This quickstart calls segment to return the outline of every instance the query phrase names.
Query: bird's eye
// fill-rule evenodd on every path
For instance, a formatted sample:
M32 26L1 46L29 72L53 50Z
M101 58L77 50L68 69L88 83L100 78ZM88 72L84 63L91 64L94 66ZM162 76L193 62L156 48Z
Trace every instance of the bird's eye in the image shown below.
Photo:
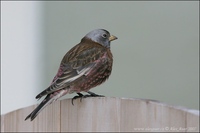
M107 34L103 34L102 36L103 38L107 38Z

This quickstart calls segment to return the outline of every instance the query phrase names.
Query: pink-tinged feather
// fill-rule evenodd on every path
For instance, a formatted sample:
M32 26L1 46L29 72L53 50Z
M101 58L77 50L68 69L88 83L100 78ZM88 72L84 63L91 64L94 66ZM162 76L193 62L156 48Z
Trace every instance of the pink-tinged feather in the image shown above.
M54 80L50 83L53 84L53 82L57 80L59 76L60 77L63 73L63 68L60 64L60 66L56 75L53 79Z
M81 92L88 92L90 95L94 93L89 92L90 89L105 82L109 77L111 73L113 61L112 54L110 50L110 41L117 39L115 36L111 36L109 32L103 29L98 29L88 33L86 36L82 38L80 43L75 46L70 50L66 53L61 62L60 66L56 75L53 79L50 86L36 96L37 100L38 99L46 95L45 99L27 116L25 120L29 119L33 120L39 113L41 111L48 105L55 101L61 97L69 93L70 94L75 92L82 96Z

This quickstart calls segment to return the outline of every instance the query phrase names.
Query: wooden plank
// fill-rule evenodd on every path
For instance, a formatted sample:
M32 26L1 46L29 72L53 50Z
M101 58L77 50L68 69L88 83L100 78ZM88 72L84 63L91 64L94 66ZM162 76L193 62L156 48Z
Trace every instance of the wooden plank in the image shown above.
M71 99L61 101L61 132L77 132L81 131L85 132L94 131L101 132L105 131L109 132L114 131L119 131L120 119L119 121L120 100L117 98L86 98L88 99L83 99L81 103L79 99L74 100L74 107L71 103Z
M199 132L199 110L190 110L182 107L167 105L167 104L145 99L131 99L123 98L101 97L97 97L95 98L90 98L82 99L82 103L79 99L74 100L74 107L71 103L71 99L66 99L59 101L57 101L46 107L32 122L28 120L24 121L25 117L37 106L35 105L31 106L11 112L1 116L1 131L8 132L81 132L104 132L143 132L147 131L156 132Z
M60 101L57 101L52 104L51 104L45 108L44 109L38 116L38 117L35 118L34 122L35 126L34 127L34 131L41 132L41 131L46 132L59 132L60 130Z
M200 132L199 125L199 111L193 110L188 110L187 113L187 120L186 131L189 132Z
M30 120L24 121L24 120L29 113L34 109L35 109L36 105L31 106L26 108L20 109L9 113L5 115L4 116L3 124L3 128L5 132L17 132L15 131L22 132L31 132L36 131L43 132L41 131L48 132L56 132L60 131L60 101L58 101L46 107L34 120L35 121L28 121Z
M29 124L26 122L24 120L27 114L31 112L35 107L35 105L25 108L21 109L8 113L2 117L4 117L3 126L3 128L5 132L12 132L19 131L24 132L33 131L34 129L32 124Z
M161 107L160 114L160 118L161 124L158 126L160 127L162 131L167 132L186 132L183 130L186 126L186 112L185 112L182 110L178 108L174 108L174 106L169 106L165 104L161 104L161 103L156 107Z
M143 132L150 131L169 132L173 132L177 130L184 129L186 125L186 114L183 110L177 109L171 106L157 102L149 100L133 99L122 99L121 104L121 131L124 132Z
M121 123L120 127L120 131L123 132L131 132L135 131L140 132L140 131L142 132L147 126L147 118L146 109L147 107L145 102L141 102L140 100L134 99L136 100L130 99L121 99L120 116L120 123Z

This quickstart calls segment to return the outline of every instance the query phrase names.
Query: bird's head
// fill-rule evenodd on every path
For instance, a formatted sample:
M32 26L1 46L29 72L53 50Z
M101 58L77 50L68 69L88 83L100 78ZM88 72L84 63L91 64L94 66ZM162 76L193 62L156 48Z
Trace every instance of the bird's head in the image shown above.
M96 29L92 31L87 34L86 34L84 38L86 38L98 43L104 46L109 48L110 46L110 42L117 39L117 37L113 35L110 35L110 34L107 30L103 29Z

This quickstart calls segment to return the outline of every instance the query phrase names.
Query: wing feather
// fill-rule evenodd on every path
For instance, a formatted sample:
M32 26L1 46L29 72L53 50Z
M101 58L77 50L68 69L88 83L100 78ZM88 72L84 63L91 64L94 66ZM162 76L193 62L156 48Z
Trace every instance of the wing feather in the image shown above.
M98 44L95 45L87 42L88 43L85 43L79 44L72 48L63 58L61 62L60 67L56 76L55 76L53 81L51 85L46 89L36 96L36 98L40 98L43 96L59 90L62 89L70 87L70 84L74 81L82 77L83 76L87 76L87 75L94 67L97 63L96 60L101 57L104 50L106 50L105 48Z

